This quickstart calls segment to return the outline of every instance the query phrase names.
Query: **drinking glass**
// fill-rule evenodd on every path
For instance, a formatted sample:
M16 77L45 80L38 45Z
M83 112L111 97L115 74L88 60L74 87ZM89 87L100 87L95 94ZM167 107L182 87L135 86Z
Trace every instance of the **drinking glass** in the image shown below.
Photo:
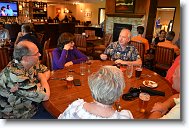
M73 72L69 71L66 75L67 87L68 89L73 87L73 78L74 80Z
M88 66L88 73L92 72L91 71L90 69L91 67L93 57L92 59L92 57L88 57L88 61L87 59L86 63Z
M136 79L139 79L141 75L142 71L142 67L141 66L137 66L139 67L136 67L135 71L135 75Z
M81 62L80 65L80 75L84 76L86 72L86 66L85 62Z
M139 111L143 113L146 111L147 106L150 99L150 95L147 93L141 92L139 95Z
M133 71L133 65L132 64L128 64L127 66L126 73L127 77L130 78L132 77Z

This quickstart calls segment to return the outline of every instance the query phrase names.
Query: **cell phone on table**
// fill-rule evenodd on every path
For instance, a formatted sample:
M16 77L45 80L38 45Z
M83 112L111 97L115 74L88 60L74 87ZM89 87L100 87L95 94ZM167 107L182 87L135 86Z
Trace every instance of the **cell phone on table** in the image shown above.
M73 80L74 86L81 86L81 84L80 79L75 79Z

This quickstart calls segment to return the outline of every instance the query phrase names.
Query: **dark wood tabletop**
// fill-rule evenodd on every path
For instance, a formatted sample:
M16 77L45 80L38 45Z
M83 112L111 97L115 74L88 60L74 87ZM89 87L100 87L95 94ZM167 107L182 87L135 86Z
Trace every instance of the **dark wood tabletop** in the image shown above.
M43 102L43 104L47 111L51 113L54 117L58 117L68 106L70 104L74 101L78 99L78 98L83 99L87 102L92 102L93 100L88 84L87 78L89 74L90 74L97 71L101 66L106 65L113 65L113 61L107 61L93 60L90 69L90 73L88 72L83 76L80 75L80 64L76 64L65 69L53 71L51 77L48 82L50 87L51 93L50 97L48 101ZM147 119L150 114L150 111L155 103L158 102L162 102L169 98L173 93L169 85L170 84L167 80L156 73L147 69L143 68L142 74L139 80L135 78L135 74L133 71L133 74L131 78L127 78L125 71L124 72L123 70L126 84L125 90L124 88L124 93L127 93L131 87L135 87L137 88L144 85L142 84L144 80L150 80L155 81L158 85L154 90L162 91L165 92L165 96L151 96L145 113L143 113L139 112L139 106L138 108L139 100L137 97L135 100L130 101L126 101L121 98L120 99L120 104L122 109L126 109L130 110L133 115L134 119ZM58 78L65 78L66 74L67 73L69 69L73 69L74 79L80 79L81 83L81 86L72 86L74 87L68 89L67 87L67 83L65 80L56 79Z

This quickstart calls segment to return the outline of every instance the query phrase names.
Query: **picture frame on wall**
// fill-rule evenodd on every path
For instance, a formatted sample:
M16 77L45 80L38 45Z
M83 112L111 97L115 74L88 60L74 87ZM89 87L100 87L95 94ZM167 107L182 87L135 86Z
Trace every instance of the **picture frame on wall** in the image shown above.
M92 16L92 12L90 11L85 11L85 12L84 16L88 18L91 18Z
M128 13L126 12L130 13L134 13L135 5L135 1L137 0L116 0L115 5L115 12L118 13L125 13L123 12Z

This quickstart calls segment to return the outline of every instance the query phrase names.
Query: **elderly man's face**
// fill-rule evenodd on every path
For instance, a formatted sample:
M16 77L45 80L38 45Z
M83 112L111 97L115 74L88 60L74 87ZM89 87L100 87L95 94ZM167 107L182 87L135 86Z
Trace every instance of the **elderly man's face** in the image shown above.
M124 46L130 41L131 33L129 30L125 29L124 29L120 32L119 39L118 40L120 45Z

